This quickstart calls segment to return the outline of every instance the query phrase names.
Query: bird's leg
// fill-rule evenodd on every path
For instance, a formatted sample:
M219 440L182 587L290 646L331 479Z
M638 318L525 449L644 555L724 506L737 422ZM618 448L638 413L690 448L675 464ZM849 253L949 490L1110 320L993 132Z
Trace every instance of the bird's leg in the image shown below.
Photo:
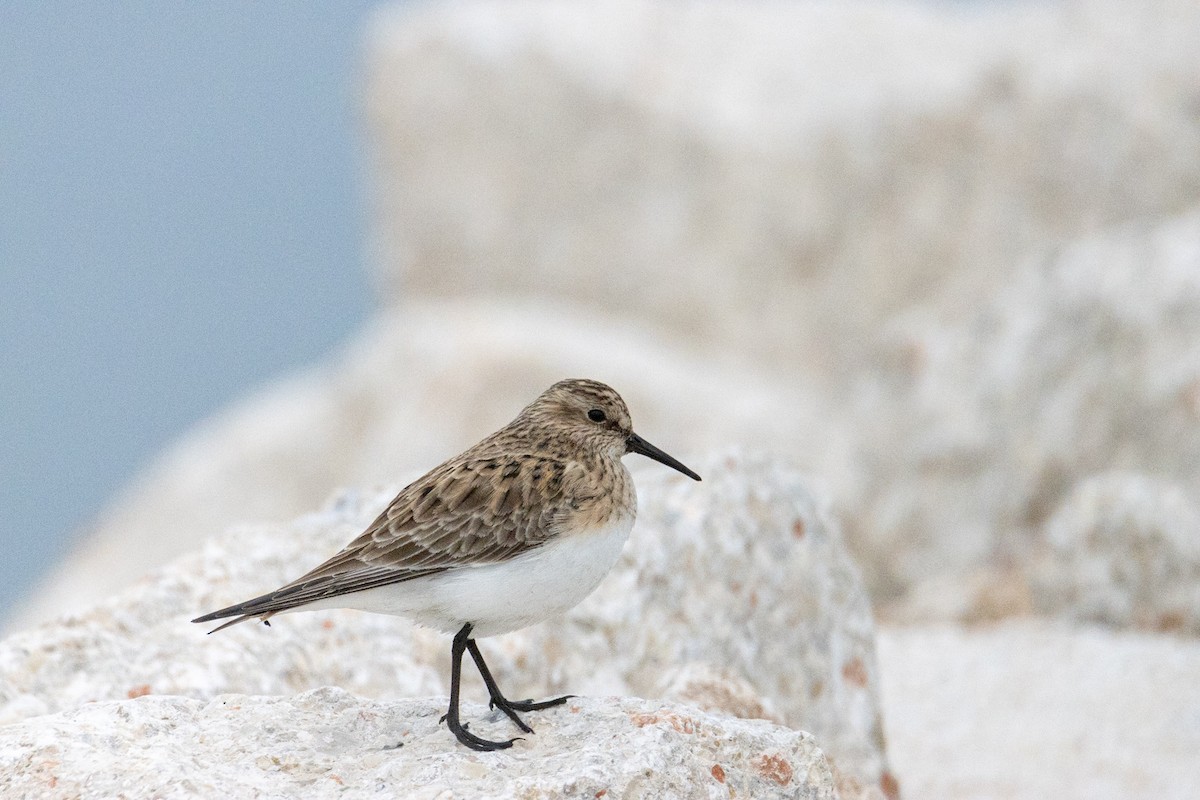
M466 648L470 653L484 681L489 693L490 699L489 706L493 708L500 708L523 732L532 733L532 729L517 715L516 711L502 694L482 657L477 645L474 640L468 639L466 643Z
M524 731L532 734L532 729L517 716L516 711L528 712L556 706L564 703L573 696L569 695L545 701L535 702L531 700L519 701L511 701L504 697L488 668L476 643L473 639L468 639L466 645L487 687L490 697L490 706L500 709L516 724Z
M459 711L459 703L461 676L461 665L464 649L473 644L469 638L473 626L468 622L455 636L452 643L452 669L449 707L447 713L439 721L445 721L458 740L467 747L479 751L488 751L509 748L517 740L493 741L480 738L469 732L466 725L460 722Z

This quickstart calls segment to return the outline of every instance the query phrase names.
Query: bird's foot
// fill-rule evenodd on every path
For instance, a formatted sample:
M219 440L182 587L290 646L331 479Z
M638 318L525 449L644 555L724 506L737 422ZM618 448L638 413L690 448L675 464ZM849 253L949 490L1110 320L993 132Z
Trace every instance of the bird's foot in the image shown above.
M496 741L484 739L469 732L467 724L460 723L457 718L447 716L442 718L447 720L448 727L461 743L471 749L482 752L493 751L509 748L522 737L517 737L507 740Z
M493 698L489 703L489 708L498 709L507 715L511 721L525 733L534 733L533 729L518 716L514 707L505 699L501 697L498 699Z
M469 723L460 723L457 714L452 716L449 712L439 719L439 724L446 722L450 730L462 744L476 751L492 751L510 748L515 741L521 740L522 736L507 740L495 741L484 739L468 731ZM533 732L526 728L526 732Z
M531 699L527 699L522 701L510 701L504 698L492 698L490 705L525 712L540 710L564 704L567 700L576 697L573 695L567 695L549 700L536 702Z
M569 695L545 701L536 702L530 699L519 701L511 701L500 695L490 697L489 708L502 710L524 733L534 733L533 729L518 716L517 712L526 712L535 711L563 704L574 695Z

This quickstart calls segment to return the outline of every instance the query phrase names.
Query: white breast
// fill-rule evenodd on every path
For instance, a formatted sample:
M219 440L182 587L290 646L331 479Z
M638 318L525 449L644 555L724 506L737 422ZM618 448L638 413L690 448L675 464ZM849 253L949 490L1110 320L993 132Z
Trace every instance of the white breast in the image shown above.
M592 592L616 562L633 526L633 514L605 527L563 535L522 555L503 563L455 570L309 604L296 611L323 608L350 608L409 617L420 624L454 634L468 621L474 626L472 638L496 635L526 627L567 611Z

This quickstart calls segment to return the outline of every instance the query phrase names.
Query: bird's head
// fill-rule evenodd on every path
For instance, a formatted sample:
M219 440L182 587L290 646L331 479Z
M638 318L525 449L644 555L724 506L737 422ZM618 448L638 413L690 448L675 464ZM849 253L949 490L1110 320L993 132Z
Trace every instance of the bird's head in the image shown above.
M617 459L629 452L641 454L665 464L698 481L700 476L672 457L634 433L631 419L627 405L617 392L605 384L589 379L568 379L557 382L544 392L521 413L521 418L550 429L558 434L569 438L583 447L594 448Z

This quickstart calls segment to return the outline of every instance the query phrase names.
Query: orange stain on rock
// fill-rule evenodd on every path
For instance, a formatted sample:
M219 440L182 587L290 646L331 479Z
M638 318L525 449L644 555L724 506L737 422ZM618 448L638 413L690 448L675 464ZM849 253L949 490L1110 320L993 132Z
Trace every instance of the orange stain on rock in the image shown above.
M885 770L880 779L880 787L888 800L898 800L900 795L900 789L897 779L889 772Z
M1179 611L1169 611L1161 614L1154 620L1154 629L1159 632L1166 633L1177 633L1182 631L1186 624L1186 617L1184 613Z
M778 754L763 754L752 760L751 765L762 776L777 783L782 786L786 786L791 781L793 774L793 768L787 760Z
M802 539L806 533L806 527L803 519L797 519L792 526L792 534L797 539Z
M129 699L133 699L151 694L151 687L147 684L141 684L143 685L136 686L127 691L127 696Z
M679 733L692 734L696 732L699 726L693 719L670 712L657 712L653 713L642 713L630 715L632 722L640 728L649 725L665 722L669 724Z
M861 658L856 657L843 665L842 672L843 677L847 682L860 688L866 687L868 680L868 675L864 664Z
M712 766L711 771L712 776L720 783L725 783L725 770L718 764Z

